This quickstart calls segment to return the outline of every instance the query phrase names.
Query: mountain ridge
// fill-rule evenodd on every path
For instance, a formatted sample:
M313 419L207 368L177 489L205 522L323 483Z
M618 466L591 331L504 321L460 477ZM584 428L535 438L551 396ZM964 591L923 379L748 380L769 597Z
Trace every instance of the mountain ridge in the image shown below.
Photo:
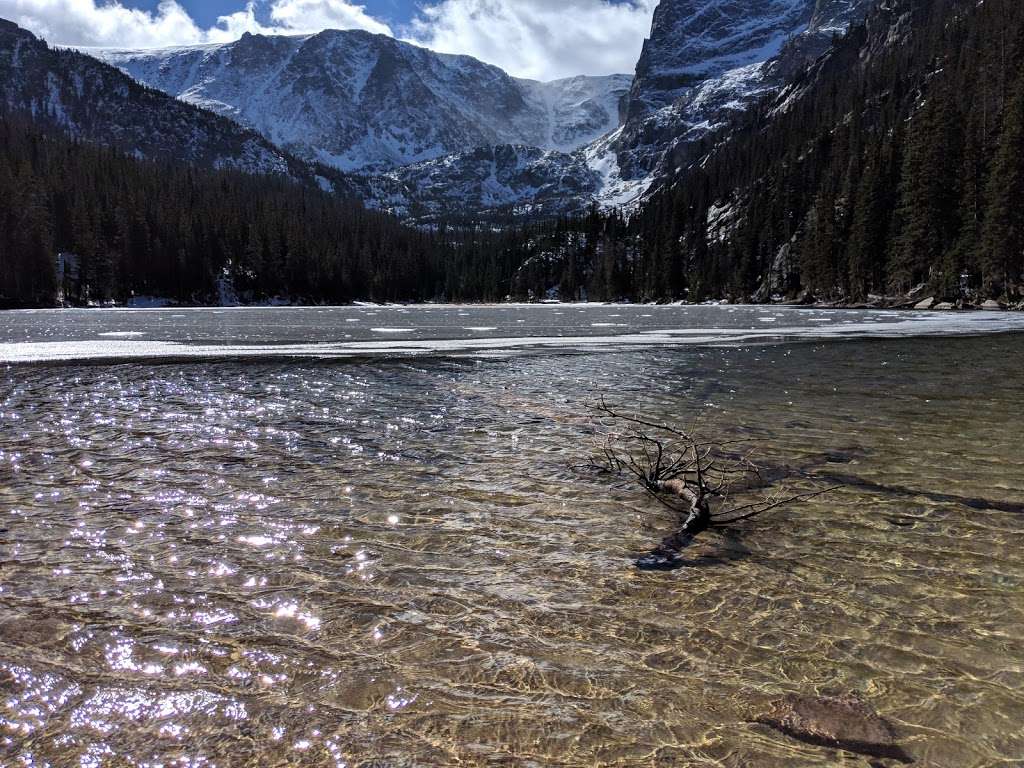
M246 35L232 43L138 51L88 50L135 80L257 132L282 156L290 154L333 171L320 176L320 184L418 224L478 220L533 219L577 213L596 203L603 208L637 209L703 140L815 58L870 0L759 0L753 5L735 0L661 0L634 76L575 77L547 83L519 79L471 57L440 54L386 36L360 31L327 30L313 35L280 36ZM349 171L343 180L336 175L338 168Z
M239 121L299 157L359 175L355 187L369 206L391 211L418 223L434 223L443 218L504 218L509 210L528 218L577 212L596 202L601 207L637 208L702 140L769 92L781 88L789 76L825 52L833 36L861 14L870 0L661 0L634 76L577 77L546 83L516 79L493 66L468 57L440 54L385 36L365 32L329 30L304 37L247 35L235 43L145 51L91 50L146 84Z
M546 83L514 78L498 68L467 56L437 53L388 36L356 30L326 30L315 35L271 36L247 34L233 43L148 50L89 49L89 53L119 68L143 83L236 120L301 157L349 172L382 172L483 146L526 145L548 150L571 151L611 131L619 125L619 104L632 79L629 75L567 78Z
M936 309L1024 307L1024 51L1024 7L1014 0L892 0L876 4L809 67L796 70L781 89L768 92L750 109L680 155L681 164L631 219L599 212L551 225L536 237L538 258L518 278L519 294L577 296L582 284L588 295L625 296L640 300L818 303L833 306Z
M166 94L133 81L114 68L84 54L50 47L30 32L9 21L0 19L0 106L11 112L24 112L60 128L75 138L117 146L149 158L174 158L214 168L231 168L248 172L292 175L297 169L294 161L258 133L242 128L228 119L169 98Z
M835 37L864 15L874 0L662 0L655 12L650 39L646 41L625 107L626 119L621 135L613 147L622 178L667 177L684 161L700 141L756 103L764 95L783 86L791 76L826 52Z

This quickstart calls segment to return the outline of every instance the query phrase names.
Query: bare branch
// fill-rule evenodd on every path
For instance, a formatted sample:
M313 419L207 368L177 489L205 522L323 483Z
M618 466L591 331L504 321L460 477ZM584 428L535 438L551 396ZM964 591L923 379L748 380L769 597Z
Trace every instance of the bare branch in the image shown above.
M638 416L625 414L612 407L602 397L592 409L600 416L625 425L625 430L608 433L593 464L615 472L628 472L650 496L680 517L681 527L649 555L637 561L637 567L655 569L678 567L679 552L705 531L746 521L787 505L803 502L839 490L831 488L800 494L785 495L781 489L774 492L762 491L759 498L733 506L729 500L768 485L761 468L753 459L753 448L739 453L726 449L749 441L743 440L717 441L698 437L695 433L698 418L691 429L686 430Z
M714 526L720 526L729 525L751 519L772 510L780 507L813 499L841 490L842 485L809 493L793 495L757 508L757 505L746 505L748 510L753 507L752 511L736 517L731 516L742 511L743 507L727 512L719 513L713 516Z

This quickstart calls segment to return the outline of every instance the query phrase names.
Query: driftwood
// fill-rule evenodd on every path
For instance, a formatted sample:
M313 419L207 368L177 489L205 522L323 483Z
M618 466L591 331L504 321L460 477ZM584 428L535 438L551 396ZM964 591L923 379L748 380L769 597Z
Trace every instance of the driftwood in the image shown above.
M837 489L829 488L794 495L783 489L774 490L752 458L752 453L738 453L736 449L747 441L716 441L703 438L691 430L655 422L615 410L602 399L593 408L599 417L610 423L611 429L592 465L605 471L631 474L652 497L678 515L681 524L677 531L664 539L658 547L635 562L642 570L674 570L682 565L680 553L701 534L711 529L722 528L757 517L780 507L821 496ZM753 490L758 494L751 500L749 495Z

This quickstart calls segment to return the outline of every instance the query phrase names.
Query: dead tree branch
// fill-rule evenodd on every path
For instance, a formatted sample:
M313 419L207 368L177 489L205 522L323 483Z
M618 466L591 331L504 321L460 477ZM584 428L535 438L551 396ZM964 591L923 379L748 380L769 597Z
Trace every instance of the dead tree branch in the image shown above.
M647 570L665 570L677 568L681 563L680 553L705 531L747 521L784 506L813 499L838 489L828 488L802 493L791 493L783 488L770 492L760 491L756 498L749 500L750 493L767 485L760 469L753 459L753 452L737 453L735 448L750 440L717 441L705 438L689 430L624 413L613 408L602 398L592 409L606 426L606 436L591 464L604 472L631 474L649 495L677 515L681 522L680 528L650 553L637 561L637 567Z

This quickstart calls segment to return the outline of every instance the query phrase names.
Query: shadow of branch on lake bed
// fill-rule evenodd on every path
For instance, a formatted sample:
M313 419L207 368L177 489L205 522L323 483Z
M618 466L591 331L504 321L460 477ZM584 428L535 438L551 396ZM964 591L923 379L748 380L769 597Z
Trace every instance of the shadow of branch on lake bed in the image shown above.
M936 503L960 505L976 511L995 511L1016 514L1024 514L1024 503L975 497L916 489L903 486L882 484L853 475L829 473L814 475L826 481L894 498L923 499Z

